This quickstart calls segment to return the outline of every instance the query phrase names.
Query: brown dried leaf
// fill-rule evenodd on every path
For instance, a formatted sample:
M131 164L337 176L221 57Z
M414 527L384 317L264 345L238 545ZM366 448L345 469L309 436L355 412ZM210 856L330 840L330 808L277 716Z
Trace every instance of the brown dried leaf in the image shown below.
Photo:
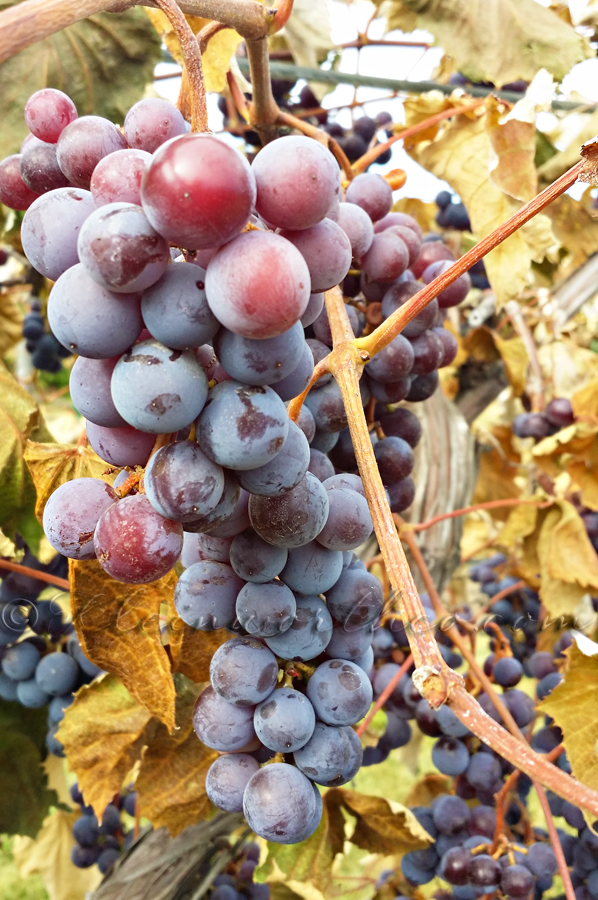
M37 497L35 512L38 520L42 519L44 507L51 494L62 484L73 479L82 477L101 478L108 467L105 461L101 460L89 446L64 445L53 443L36 443L28 439L23 456L33 480L36 489ZM105 478L106 482L113 480Z
M76 868L70 858L71 849L76 845L72 833L72 827L80 814L57 810L46 817L40 830L35 839L21 836L16 838L13 845L13 855L20 875L24 878L37 874L41 875L49 896L50 900L81 900L97 888L103 877L96 866L85 869Z
M553 718L563 733L563 742L575 777L594 790L598 790L598 757L596 753L598 742L598 719L595 712L598 707L598 656L585 656L574 642L566 653L568 659L564 681L559 685L540 703L538 708L540 712Z
M452 789L451 780L448 776L434 773L430 773L421 778L412 788L405 801L405 807L425 806L429 806L434 799L441 794L446 793L451 793Z
M512 509L497 541L501 546L510 549L515 547L526 538L533 534L536 529L537 520L539 511L537 506L530 504L522 504Z
M474 81L490 81L499 86L520 79L531 81L542 66L561 81L574 64L593 55L588 41L552 11L541 6L532 0L486 0L482 3L467 3L462 0L392 0L389 15L403 15L410 10L417 14L417 27L432 32L438 44L454 59L458 69Z
M583 160L583 164L582 169L578 177L579 181L587 183L594 186L598 186L598 136L595 136L583 144L580 150L580 155Z
M578 421L553 435L543 439L532 450L534 461L546 471L552 477L557 477L563 469L563 463L567 464L571 456L577 461L584 459L588 456L595 442L598 431L598 425L585 421Z
M147 744L153 728L152 716L145 707L141 706L118 679L111 675L106 675L79 689L73 704L67 708L58 733L58 739L63 743L70 771L75 773L86 803L92 806L99 816L114 795L122 788L124 780L133 766L141 757L143 746Z
M150 713L163 721L170 731L174 728L174 707L175 693L169 659L161 641L159 614L161 603L170 599L176 583L174 571L153 583L142 585L123 584L109 577L96 561L77 561L69 560L69 571L73 621L84 652L92 662L119 678L130 692Z
M218 756L217 752L207 748L197 737L192 726L192 714L197 692L187 688L179 693L176 700L176 731L169 734L165 726L160 724L143 757L135 787L139 797L141 815L149 818L155 828L165 826L173 836L178 835L186 826L208 817L212 808L205 791L205 779L208 768Z
M598 378L593 378L583 387L573 393L570 399L576 418L587 417L598 418Z
M486 122L491 145L497 157L497 163L490 173L490 180L504 192L517 200L527 201L537 194L537 174L534 162L536 150L535 136L536 130L535 123L514 118L501 122L505 112L504 103L493 97L487 106Z
M588 507L593 510L598 510L598 441L594 441L589 453L584 458L577 460L573 460L566 465L566 469L571 478L581 491L581 498L583 505Z
M20 340L22 336L23 314L18 302L27 298L29 294L29 289L18 285L13 287L3 288L0 292L0 354L3 354Z
M581 517L573 505L565 500L557 500L555 506L548 511L541 524L537 540L537 550L540 567L541 582L539 591L541 599L551 616L572 615L583 595L591 589L595 592L598 588L598 557L589 539Z
M357 846L375 853L386 854L398 854L427 847L432 839L419 823L411 811L403 805L378 797L370 796L341 788L335 788L328 792L337 795L345 810L357 819L355 829L349 840Z

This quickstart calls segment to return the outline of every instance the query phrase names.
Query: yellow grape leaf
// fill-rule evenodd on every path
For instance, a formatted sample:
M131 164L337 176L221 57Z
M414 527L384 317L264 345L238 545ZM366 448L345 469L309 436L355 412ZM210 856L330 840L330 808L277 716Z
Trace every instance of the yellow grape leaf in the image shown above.
M573 393L570 398L574 413L577 418L586 417L598 418L598 378L593 378L583 387Z
M538 358L543 377L547 383L551 383L553 388L553 395L557 397L568 397L576 391L598 376L598 355L566 338L542 345L538 349Z
M334 790L324 792L322 821L312 836L297 845L269 844L267 858L257 874L260 881L294 883L308 883L324 893L330 882L332 865L336 856L343 851L345 836L345 821L341 811L342 800Z
M579 161L579 150L582 144L591 139L598 133L598 110L590 114L576 114L572 121L579 126L573 135L568 128L568 146L555 154L538 169L538 176L544 186L550 184L571 167ZM551 133L549 137L553 140L558 140L557 136Z
M162 720L171 731L174 726L174 710L175 690L168 656L161 642L159 613L161 603L166 602L174 590L177 579L173 571L154 583L142 585L123 584L108 576L97 561L77 561L69 560L69 572L73 621L84 653L92 662L119 678L135 699L153 715Z
M505 104L493 97L487 105L486 122L491 145L497 157L496 165L491 169L490 179L498 188L516 200L527 201L537 194L537 174L534 162L536 149L535 142L536 127L534 123L520 120L516 118L505 118Z
M475 434L482 445L479 457L478 477L472 503L476 504L494 500L502 500L520 497L521 492L515 480L518 473L519 457L514 452L511 445L511 430L509 426L497 424L488 431L482 428L476 429ZM493 510L493 518L506 519L511 511L507 508Z
M526 538L533 534L536 528L537 520L539 511L537 506L530 504L521 504L512 509L504 526L500 533L497 542L500 546L510 549L515 547Z
M141 757L143 746L148 743L149 726L153 719L148 710L135 699L118 679L111 675L105 675L78 690L74 703L66 710L58 732L58 739L63 743L70 771L75 773L86 803L92 806L99 817L112 798L122 787L125 778L133 766Z
M540 567L540 597L551 616L569 615L573 614L582 596L589 591L595 593L598 588L598 557L589 539L581 517L573 505L566 500L557 500L555 505L545 516L540 527L537 543L537 550Z
M39 410L31 395L21 387L0 361L0 524L10 538L17 527L26 540L29 536L23 528L24 521L33 510L35 502L35 490L31 477L23 460L25 444L28 438L40 440L51 440L51 436L47 430Z
M38 443L28 440L26 445L23 457L27 465L36 489L37 497L35 512L37 517L41 521L45 505L51 494L62 484L73 479L82 477L101 478L109 467L105 461L101 460L89 446L77 446L52 443Z
M14 559L17 554L16 546L12 540L5 535L0 527L0 557Z
M568 250L569 254L563 264L564 274L570 273L576 269L590 256L598 250L598 220L592 217L588 207L592 200L590 192L586 191L581 200L577 201L565 194L557 198L545 209L545 213L551 220L554 233L561 244Z
M469 332L462 342L463 349L470 353L473 358L479 361L490 362L502 358L507 376L513 388L515 396L519 396L524 392L526 385L526 374L529 361L526 349L521 339L516 337L505 340L496 332L486 326L482 326Z
M594 790L598 790L598 757L596 750L598 743L598 720L596 713L598 706L598 656L585 656L575 641L566 652L567 662L564 681L559 685L539 704L538 709L542 714L552 717L563 732L563 741L574 777Z
M427 847L432 839L419 823L413 814L406 806L380 797L370 796L342 788L336 788L331 791L337 795L346 811L357 820L350 841L357 846L374 853L387 854L400 854Z
M212 809L205 790L205 779L208 768L219 754L205 746L197 737L193 729L192 716L196 692L188 688L180 692L176 700L176 731L170 735L162 723L158 725L155 735L144 753L135 786L138 793L141 815L149 819L155 828L165 826L174 837L187 826L208 817Z
M229 28L219 32L210 39L202 58L203 69L206 91L211 92L223 92L227 85L226 75L230 68L231 59L242 41L241 36L234 30Z
M404 106L406 127L411 127L425 121L443 111L449 109L458 108L472 101L469 97L465 99L461 96L449 96L437 90L433 90L416 96L407 97L404 102ZM404 147L409 147L420 142L434 140L442 127L442 123L436 123L406 139ZM436 211L435 216L438 210L435 206Z
M458 69L473 81L490 81L499 86L520 79L531 81L540 68L544 67L560 81L575 64L594 55L588 41L552 11L541 6L533 0L486 0L482 3L471 3L466 0L393 0L390 16L404 15L404 10L416 12L416 26L434 34L437 45L453 58Z
M566 465L566 470L581 492L581 499L583 504L593 510L598 510L598 441L594 441L589 453L583 459L577 460L573 460Z
M598 423L592 423L581 420L540 441L532 450L534 461L546 471L552 477L557 477L573 456L573 461L580 461L588 456L595 442L598 431Z
M495 156L485 124L485 115L473 119L458 115L446 125L435 140L422 147L411 148L409 152L419 163L438 177L447 181L460 196L469 214L473 231L479 238L484 237L509 218L520 205L497 187L490 179L490 168ZM488 277L496 295L499 308L510 299L517 297L528 285L531 275L531 254L527 243L521 234L514 233L484 258Z
M3 287L0 291L0 354L3 354L21 339L23 322L24 317L19 302L27 299L29 295L29 289L18 285L11 287Z
M81 900L98 887L103 877L95 865L86 869L77 868L71 861L70 854L75 842L72 833L72 826L79 817L79 813L57 810L45 818L41 829L35 839L27 837L16 837L13 846L13 855L20 875L24 878L37 874L41 875L49 896L50 900Z

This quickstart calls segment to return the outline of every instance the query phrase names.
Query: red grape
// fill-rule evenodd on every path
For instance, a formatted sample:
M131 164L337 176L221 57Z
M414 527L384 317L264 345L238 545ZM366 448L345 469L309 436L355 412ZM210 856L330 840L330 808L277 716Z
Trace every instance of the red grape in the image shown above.
M308 267L300 252L288 241L279 235L267 232L251 231L240 235L220 250L208 265L205 285L208 302L216 318L229 330L244 337L262 339L275 336L290 328L304 313L310 298L310 279Z
M133 149L126 150L118 150L101 160L97 165L92 175L90 189L96 206L101 206L119 201L141 205L141 179L147 165L151 159L151 155L143 150Z
M346 189L346 201L357 205L364 209L374 222L384 217L390 210L392 206L392 189L386 180L380 175L372 173L364 173L356 176Z
M39 195L31 190L25 183L21 175L21 154L16 154L7 157L0 162L0 202L11 209L20 210L27 210Z
M65 127L77 118L77 110L72 100L65 94L57 89L45 88L34 93L28 100L25 106L25 121L31 132L40 140L51 143L56 143Z
M74 186L88 189L93 172L98 162L112 152L126 148L126 142L119 129L107 119L97 116L85 116L75 120L65 127L58 140L57 156L60 167L65 175Z
M204 134L189 134L173 138L158 148L143 176L141 194L144 211L155 230L171 243L189 250L200 250L220 246L238 234L246 224L255 202L255 185L252 172L246 160L241 154L212 135Z
M124 134L129 147L153 153L160 146L168 140L186 133L187 127L183 116L174 104L165 99L156 97L143 99L130 108L124 120Z
M173 568L181 554L183 543L183 529L179 522L165 518L155 511L145 494L130 495L115 503L100 517L94 534L94 544L98 561L109 575L119 581L136 584L142 584L157 580Z

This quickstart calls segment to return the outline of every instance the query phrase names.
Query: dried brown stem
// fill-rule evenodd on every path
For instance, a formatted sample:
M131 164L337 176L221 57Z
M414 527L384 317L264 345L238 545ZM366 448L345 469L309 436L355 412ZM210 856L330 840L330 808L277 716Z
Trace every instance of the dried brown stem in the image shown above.
M264 37L257 40L247 40L246 45L249 64L253 98L250 107L250 119L251 123L264 142L274 139L278 134L274 126L279 114L279 109L272 92L269 63L268 39Z
M329 366L342 392L354 449L378 540L393 591L400 601L402 618L407 623L427 622L421 602L400 541L398 537L376 462L359 392L359 380L363 365L370 358L357 348L340 289L337 287L325 293L325 302L333 339L334 350L329 359ZM446 666L433 635L428 628L420 630L410 627L408 636L415 665L418 688L422 689L431 706L435 707L446 701L450 690L462 679Z
M372 357L391 342L413 318L419 314L432 300L476 263L575 183L585 163L579 162L547 188L518 210L513 216L483 239L445 271L410 299L369 335L356 340L356 345Z
M590 801L592 810L598 809L598 794L569 775L567 788L563 787L561 777L563 773L547 759L546 755L537 754L532 750L512 716L457 627L453 626L444 630L465 658L509 730L510 735L483 711L480 705L459 685L451 694L448 703L464 724L476 735L504 758L529 775L542 803L542 796L547 803L543 784L558 794L582 806ZM404 538L423 579L437 617L444 617L449 615L442 603L413 533L407 532ZM505 749L505 739L512 743L509 751ZM513 756L513 744L516 748L517 758ZM501 741L496 740L496 732L500 733ZM568 875L561 873L565 884ZM576 801L572 800L572 789L576 796Z
M557 862L558 870L562 880L567 900L575 900L576 896L571 880L571 877L550 808L548 800L544 789L538 790L537 781L534 784L545 819L547 829L555 856Z
M70 584L68 580L40 571L34 569L30 567L15 563L6 560L0 559L0 569L6 570L29 576L37 580L42 581L60 588L66 591L70 591Z
M377 712L382 708L400 681L403 676L413 664L413 656L409 654L388 684L381 693L367 715L360 724L356 731L357 735L360 736L364 733Z
M156 0L156 4L167 17L178 40L184 64L184 72L189 88L191 107L191 132L208 132L208 127L206 91L203 77L201 53L199 43L176 0ZM178 103L180 109L183 89Z
M203 55L211 38L221 31L231 27L221 22L210 22L202 29L198 33L196 37L199 46L200 54Z
M456 510L436 516L422 523L411 524L405 523L404 528L407 530L418 532L429 528L440 522L465 515L475 511L523 505L533 505L542 508L552 505L552 501L542 501L530 499L508 498L508 499L489 501Z

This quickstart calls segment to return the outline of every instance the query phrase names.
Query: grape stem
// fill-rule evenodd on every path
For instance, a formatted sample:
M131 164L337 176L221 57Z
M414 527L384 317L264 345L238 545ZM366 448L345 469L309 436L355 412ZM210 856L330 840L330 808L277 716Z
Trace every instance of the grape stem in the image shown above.
M326 292L325 300L334 346L329 365L342 393L355 454L390 584L400 600L400 607L415 665L414 682L433 709L447 702L461 721L478 737L503 757L530 776L540 792L543 784L559 795L598 816L598 793L556 767L530 748L506 707L455 627L455 641L503 718L511 734L483 711L479 704L464 688L463 678L448 667L441 654L432 629L416 629L409 624L427 621L387 500L376 462L359 392L359 379L364 361L353 335L341 292L338 287ZM415 558L417 554L427 576L427 586L437 614L444 610L413 534L407 531L405 538Z
M544 383L536 345L529 327L524 318L521 307L517 301L513 300L506 303L505 310L513 326L523 343L529 360L528 391L533 412L541 412L545 409Z
M400 140L405 140L432 127L446 119L475 110L484 104L486 97L461 105L446 109L410 127L403 129L383 143L378 144L371 148L353 164L352 169L354 175L364 172L373 162L396 142Z
M530 747L525 737L497 692L457 627L454 625L444 631L462 654L511 733L512 738L498 726L503 733L517 744L519 750L524 751L527 767L515 761L513 757L497 750L484 732L484 718L496 724L482 709L479 704L461 686L449 700L449 705L459 717L474 733L506 759L515 762L517 769L524 771L530 776L544 813L547 827L565 890L567 900L574 900L575 896L569 874L543 785L544 779L544 771L539 771L538 761L542 761L542 770L547 769L553 779L560 784L561 770L552 764L562 750L550 756L537 754ZM413 532L405 534L405 540L423 579L437 617L445 617L449 615L442 603ZM452 701L464 696L474 705L476 712L475 717L461 716ZM585 786L569 776L570 783L589 791ZM594 803L598 802L598 794L590 790L594 797ZM560 796L564 796L562 788L556 791ZM566 790L566 799L571 799L570 792ZM497 794L497 811L499 807Z
M584 161L580 161L560 177L555 182L518 210L514 215L484 238L460 258L448 269L432 281L399 308L372 333L355 341L358 348L367 352L371 358L386 346L435 298L475 264L495 248L575 183L583 169Z
M199 42L179 6L175 0L155 0L156 4L167 18L178 40L184 65L184 76L182 80L178 105L182 112L187 102L187 85L190 97L191 132L208 132L207 102L202 67L202 59Z
M415 524L403 522L401 527L405 530L417 532L425 530L445 520L458 517L481 510L492 509L511 506L528 505L533 505L539 508L545 508L552 505L552 501L543 501L531 499L506 498L508 499L488 501L466 507L436 516L421 523L415 523Z
M42 581L60 588L66 591L70 591L70 584L68 580L45 572L39 571L27 566L1 559L0 560L0 569L6 570L29 576L37 580Z
M395 674L381 693L368 713L356 730L356 734L360 736L364 733L377 712L382 708L402 678L413 664L413 658L410 653Z

